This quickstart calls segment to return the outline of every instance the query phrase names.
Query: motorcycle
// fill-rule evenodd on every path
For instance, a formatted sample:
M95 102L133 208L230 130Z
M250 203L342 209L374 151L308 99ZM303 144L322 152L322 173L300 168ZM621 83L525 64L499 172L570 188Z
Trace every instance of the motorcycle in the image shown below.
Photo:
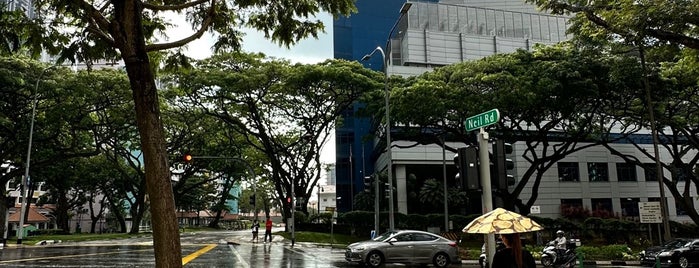
M555 248L555 243L556 242L552 241L547 244L542 251L541 258L541 263L544 267L565 268L575 268L577 259L576 248L580 244L578 239L569 239L566 245L567 249L560 257L558 253Z

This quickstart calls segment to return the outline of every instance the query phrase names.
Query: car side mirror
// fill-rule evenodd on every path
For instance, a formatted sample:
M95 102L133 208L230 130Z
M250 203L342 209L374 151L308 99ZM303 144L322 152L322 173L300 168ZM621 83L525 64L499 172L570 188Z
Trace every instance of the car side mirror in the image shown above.
M392 238L389 240L387 241L392 244L393 242L397 242L398 241L397 238Z

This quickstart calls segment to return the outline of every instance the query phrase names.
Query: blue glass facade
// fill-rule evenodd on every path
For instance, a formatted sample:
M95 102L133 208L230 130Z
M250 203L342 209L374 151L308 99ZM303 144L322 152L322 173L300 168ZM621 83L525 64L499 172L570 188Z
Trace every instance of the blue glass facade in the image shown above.
M334 21L333 29L334 57L343 59L359 61L362 57L378 46L384 46L391 27L399 17L399 11L405 0L357 0L356 4L358 12L348 17L340 17ZM353 195L363 189L362 178L367 174L372 174L374 169L371 157L373 150L372 140L366 140L367 134L370 134L370 119L354 117L354 113L362 106L358 102L352 111L346 111L343 115L343 125L336 128L336 179L337 209L340 213L353 210ZM382 57L372 57L370 60L363 62L364 65L378 71L382 70Z

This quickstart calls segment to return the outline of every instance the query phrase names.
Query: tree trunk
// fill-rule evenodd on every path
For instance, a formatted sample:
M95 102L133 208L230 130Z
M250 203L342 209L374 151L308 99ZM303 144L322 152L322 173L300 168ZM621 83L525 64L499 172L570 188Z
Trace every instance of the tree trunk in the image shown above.
M139 133L142 147L146 178L146 188L149 198L153 224L153 238L156 266L160 268L173 268L182 267L182 255L173 192L170 179L170 173L165 142L165 137L160 114L158 97L153 74L145 46L145 41L141 16L143 9L140 1L134 0L114 1L116 23L112 23L110 31L125 63L133 95Z

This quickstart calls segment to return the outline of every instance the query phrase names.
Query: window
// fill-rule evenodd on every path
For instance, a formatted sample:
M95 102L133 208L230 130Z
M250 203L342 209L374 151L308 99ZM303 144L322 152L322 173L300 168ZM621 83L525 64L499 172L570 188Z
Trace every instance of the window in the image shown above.
M676 214L677 216L686 215L687 215L687 213L682 206L680 202L676 200L675 202L675 206Z
M431 235L418 233L414 233L416 234L413 234L413 241L433 241L437 239L437 237Z
M559 181L567 181L576 182L580 181L578 163L576 162L559 162L558 165L558 173Z
M588 173L589 181L592 182L609 181L608 176L608 167L607 163L589 163L587 164L588 168Z
M617 180L620 181L637 181L637 179L635 165L630 163L616 163L617 173Z
M613 217L612 200L609 198L593 198L591 199L592 207L592 216L595 217L605 218L609 218Z
M583 206L582 199L561 199L561 204L560 208L561 212L561 215L567 218L578 219L583 219L587 216L585 210Z
M642 165L644 169L645 180L648 181L657 181L656 163L644 163Z
M639 215L638 204L640 200L639 198L621 198L620 200L621 208L621 212L622 216L627 217L638 217Z

